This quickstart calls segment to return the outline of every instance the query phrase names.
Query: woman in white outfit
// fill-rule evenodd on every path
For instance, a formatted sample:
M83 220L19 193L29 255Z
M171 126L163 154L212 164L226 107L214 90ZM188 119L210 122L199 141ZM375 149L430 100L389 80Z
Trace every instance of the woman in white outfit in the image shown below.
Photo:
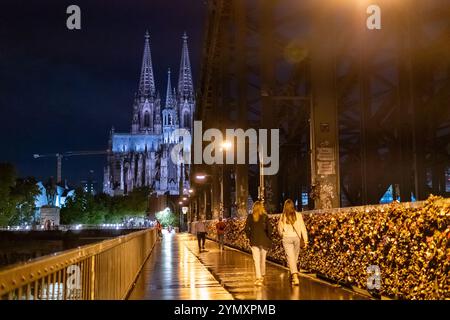
M308 237L306 228L301 213L296 212L293 201L291 199L287 199L284 204L283 212L278 223L278 231L282 238L283 245L286 255L291 275L291 281L293 285L299 285L299 281L297 263L300 250L301 240L303 240L306 248L308 241Z

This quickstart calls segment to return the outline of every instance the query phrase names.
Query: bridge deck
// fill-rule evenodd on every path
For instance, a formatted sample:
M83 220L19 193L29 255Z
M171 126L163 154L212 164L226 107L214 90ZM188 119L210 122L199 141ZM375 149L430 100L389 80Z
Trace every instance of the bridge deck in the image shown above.
M145 299L156 300L185 300L257 299L280 299L284 300L295 299L299 300L320 299L346 300L351 299L367 299L365 297L343 288L313 278L303 274L300 279L300 287L291 287L288 280L289 275L287 269L268 262L266 270L266 284L262 287L254 287L254 270L252 257L248 254L232 249L227 248L223 251L219 250L215 242L207 240L206 245L206 252L199 253L196 239L191 235L185 234L173 235L165 234L162 242L156 244L152 254L146 263L129 298L133 300Z

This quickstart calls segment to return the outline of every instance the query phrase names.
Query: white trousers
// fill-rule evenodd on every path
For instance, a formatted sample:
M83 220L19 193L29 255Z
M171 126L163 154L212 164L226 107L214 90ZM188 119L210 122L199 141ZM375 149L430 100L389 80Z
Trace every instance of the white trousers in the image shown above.
M255 268L256 278L258 279L265 275L266 271L266 260L267 250L266 250L262 247L253 246L251 247Z
M286 255L288 264L290 271L291 274L298 273L298 271L297 264L300 251L300 241L299 237L295 236L297 237L283 237L282 241L283 245Z

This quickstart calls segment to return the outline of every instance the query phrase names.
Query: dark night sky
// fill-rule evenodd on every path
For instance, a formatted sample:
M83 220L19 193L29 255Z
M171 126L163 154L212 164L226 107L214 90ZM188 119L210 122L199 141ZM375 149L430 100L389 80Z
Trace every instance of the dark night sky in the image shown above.
M206 6L202 0L95 0L84 1L42 0L38 1L14 0L3 0L0 15L0 145L0 162L9 161L15 164L21 176L31 175L43 180L56 174L55 158L33 159L33 153L51 153L84 150L106 150L109 131L112 125L119 131L130 131L133 94L137 89L143 48L145 30L149 28L153 62L158 90L164 97L166 86L166 74L168 66L172 69L173 83L177 80L181 51L183 30L188 33L191 58L195 82L198 78ZM63 161L63 178L74 184L88 176L88 171L93 169L101 187L104 156L70 157ZM66 7L73 3L81 7L82 30L71 31L66 28Z

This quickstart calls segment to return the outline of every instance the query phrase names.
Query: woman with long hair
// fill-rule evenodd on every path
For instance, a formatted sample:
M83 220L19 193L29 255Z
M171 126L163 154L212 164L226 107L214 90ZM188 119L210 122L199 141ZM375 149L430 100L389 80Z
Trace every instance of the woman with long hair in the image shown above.
M245 228L245 232L250 242L255 268L256 280L255 285L259 286L263 285L266 268L265 269L267 251L269 250L272 244L271 238L272 230L266 211L262 202L256 201L253 206L252 212L247 217Z
M299 285L299 281L297 263L300 251L301 240L303 240L305 246L307 246L308 240L307 231L301 213L296 212L294 204L291 199L287 199L284 204L283 212L279 218L278 227L278 231L281 237L287 260L291 276L291 281L292 285Z

